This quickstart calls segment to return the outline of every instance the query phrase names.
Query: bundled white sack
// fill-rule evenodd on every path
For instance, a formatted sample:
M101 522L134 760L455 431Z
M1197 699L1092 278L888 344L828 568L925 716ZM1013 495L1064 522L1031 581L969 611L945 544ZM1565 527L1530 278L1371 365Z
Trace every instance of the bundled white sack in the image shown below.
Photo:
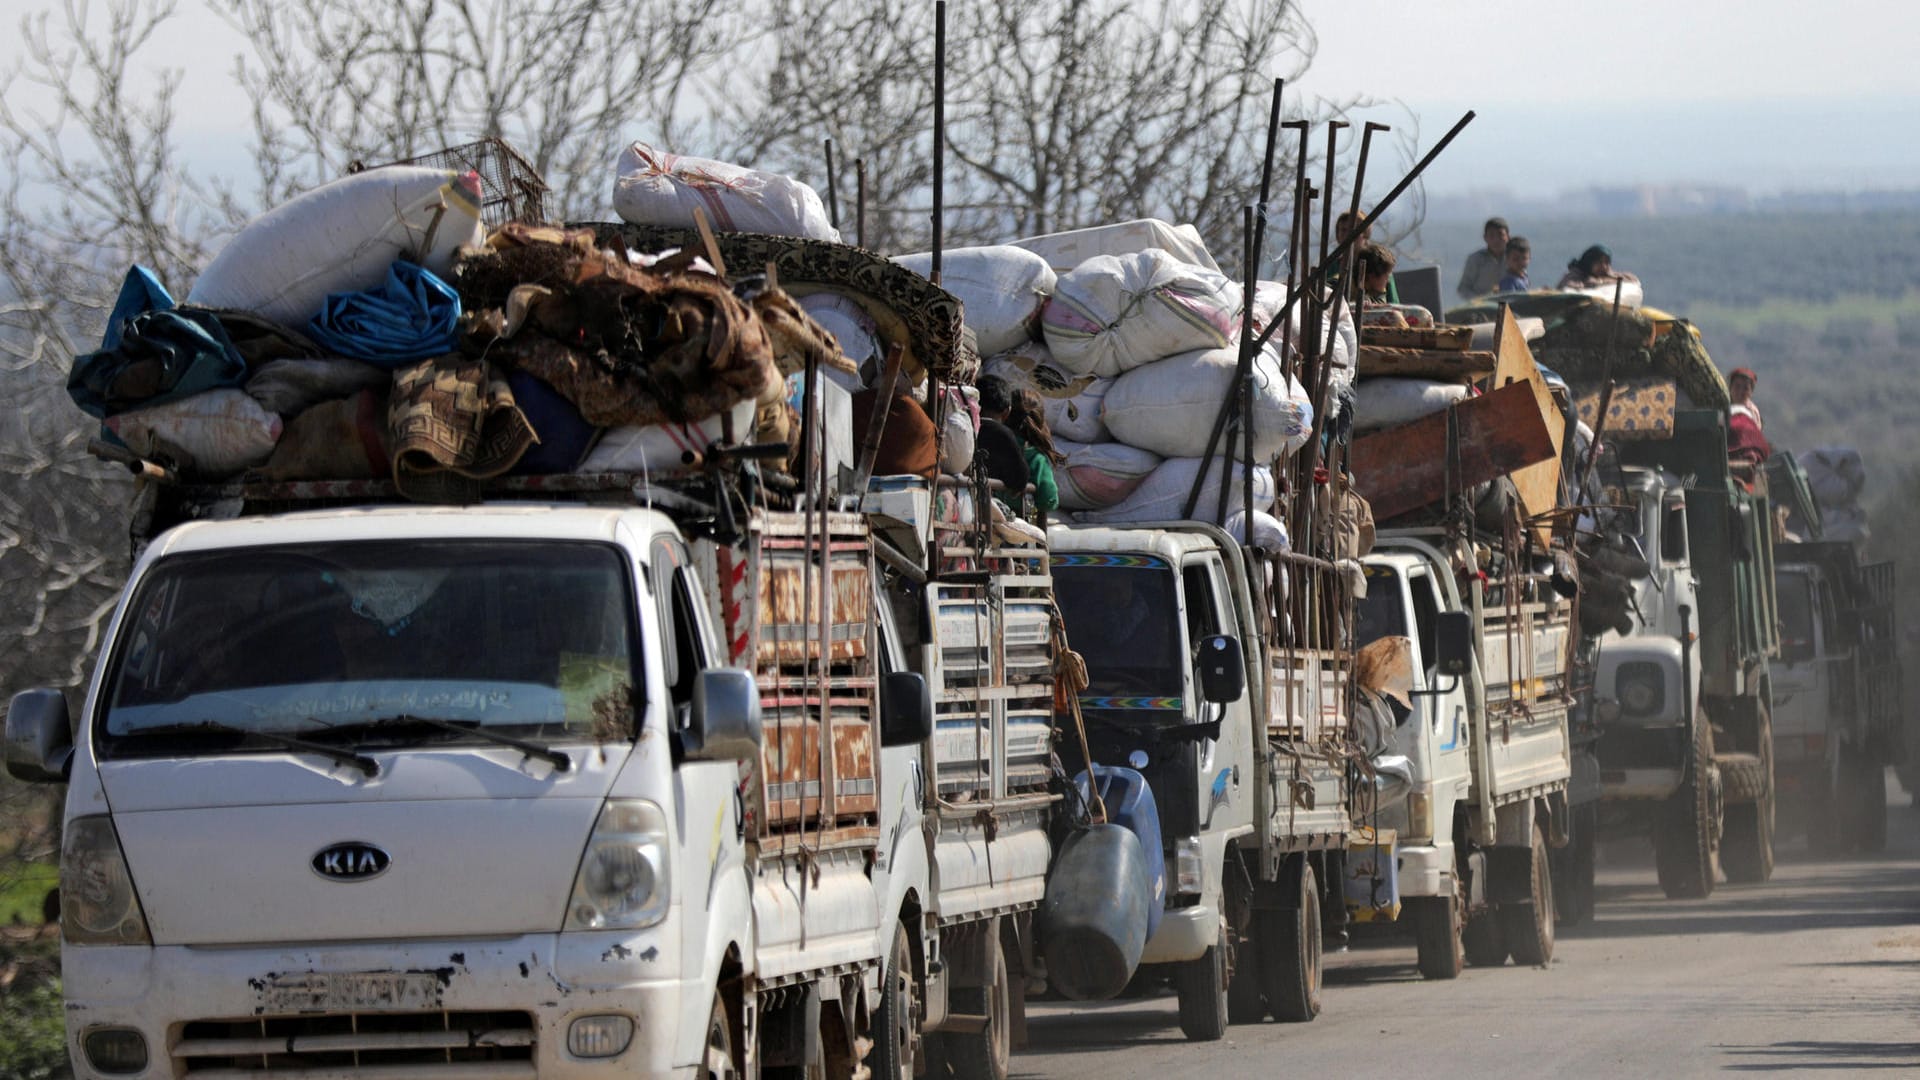
M880 330L870 314L854 299L838 292L824 291L797 297L801 308L835 337L843 355L860 367L871 361L877 365L884 360L884 351L880 343ZM828 367L826 375L845 385L851 377L857 384L858 378Z
M186 474L202 478L226 478L268 461L283 431L282 417L269 411L243 390L229 388L212 390L164 403L120 413L105 419L105 426L141 457L175 462Z
M1470 395L1469 387L1461 384L1414 378L1371 378L1361 381L1356 388L1354 428L1358 431L1369 431L1395 427L1443 410L1451 404L1466 400Z
M1108 442L1112 437L1102 418L1104 400L1116 380L1097 378L1078 394L1064 399L1047 398L1042 402L1050 431L1058 437L1085 443Z
M1165 250L1183 262L1217 272L1220 268L1206 247L1197 229L1191 224L1174 225L1155 219L1140 219L1108 225L1050 234L1013 241L1012 246L1032 251L1044 258L1055 271L1065 273L1098 255L1125 255L1152 249Z
M578 468L581 473L609 472L642 474L678 472L688 468L683 457L688 452L702 453L726 436L729 421L736 442L743 441L751 434L756 408L755 403L751 400L740 403L728 412L719 413L697 422L673 422L651 425L613 428L606 431Z
M1352 382L1355 361L1359 344L1358 335L1351 308L1342 304L1332 341L1334 371L1329 381L1337 390ZM1255 298L1252 304L1256 334L1263 333L1268 325L1275 320L1284 308L1288 293L1285 283L1261 280L1256 282ZM1302 306L1297 302L1287 314L1291 330L1281 329L1268 342L1278 352L1280 342L1284 340L1291 345L1296 356L1308 351L1301 329ZM1323 353L1327 348L1324 323L1321 329L1322 339L1313 346Z
M1077 520L1092 522L1176 521L1181 519L1190 492L1203 460L1198 458L1177 458L1164 461L1125 499L1110 508L1076 515ZM1218 505L1222 478L1229 472L1216 460L1209 469L1195 512L1196 519L1213 521ZM1255 510L1270 510L1276 496L1273 472L1265 466L1255 466L1253 473ZM1233 467L1227 498L1227 512L1230 517L1242 507L1245 467L1237 462Z
M1154 249L1124 256L1096 256L1061 277L1042 314L1042 330L1055 362L1068 372L1112 377L1168 356L1201 349L1221 348L1236 339L1242 290L1222 274L1181 262L1164 250Z
M703 158L673 154L636 141L620 154L612 199L615 211L625 222L691 228L695 223L694 210L703 210L714 230L812 238L837 242L841 240L819 195L810 186L785 176Z
M1228 395L1238 368L1238 348L1224 348L1185 353L1134 369L1116 379L1105 397L1102 419L1116 440L1169 457L1195 457L1205 454L1217 411ZM1255 356L1252 371L1253 395L1254 459L1264 461L1295 452L1311 435L1312 409L1305 391L1286 374L1275 350L1263 349Z
M962 300L965 324L975 331L979 350L984 356L1002 353L1038 337L1039 315L1047 297L1053 293L1057 281L1054 270L1037 254L1009 244L943 251L941 287ZM922 276L931 276L931 253L898 256L893 261Z
M1848 506L1856 501L1864 489L1866 477L1862 457L1857 449L1847 446L1828 446L1814 449L1800 459L1812 494L1822 508Z
M1163 460L1152 452L1118 443L1106 442L1087 444L1056 438L1055 447L1065 456L1065 462L1054 467L1054 476L1059 492L1060 507L1064 510L1092 510L1110 507L1130 496Z
M1246 534L1246 514L1236 513L1229 517L1224 530L1232 537L1244 545L1277 554L1286 553L1291 549L1285 524L1268 512L1256 510L1253 514L1253 529L1251 541Z
M478 176L443 170L396 166L368 170L315 188L259 216L242 228L209 262L188 293L187 304L248 311L291 326L301 326L319 312L329 293L362 291L382 284L393 261L404 257L445 278L456 249L484 242Z

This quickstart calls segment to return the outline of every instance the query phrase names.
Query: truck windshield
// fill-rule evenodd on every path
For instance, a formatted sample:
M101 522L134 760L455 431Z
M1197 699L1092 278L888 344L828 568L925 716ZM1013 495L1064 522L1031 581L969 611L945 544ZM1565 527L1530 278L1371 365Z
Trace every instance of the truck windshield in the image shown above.
M1814 614L1811 583L1807 575L1796 571L1782 570L1776 576L1776 591L1781 629L1781 645L1783 658L1790 662L1802 662L1813 658L1815 649Z
M96 739L102 758L284 750L271 736L348 737L356 744L475 739L461 728L540 738L631 738L638 711L632 587L619 550L598 544L536 541L373 541L250 548L167 557L147 572L126 612L105 684L108 705Z
M1150 556L1117 555L1059 555L1054 557L1053 578L1055 597L1066 625L1069 645L1086 660L1091 683L1081 698L1084 709L1128 713L1170 711L1174 720L1181 715L1186 669L1175 575L1166 561Z

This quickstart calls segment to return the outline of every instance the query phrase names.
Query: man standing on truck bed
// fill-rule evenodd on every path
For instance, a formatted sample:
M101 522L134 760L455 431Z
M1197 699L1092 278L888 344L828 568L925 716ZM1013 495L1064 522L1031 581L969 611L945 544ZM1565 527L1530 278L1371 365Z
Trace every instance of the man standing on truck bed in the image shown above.
M1461 299L1470 301L1493 292L1497 287L1505 271L1505 258L1509 235L1508 223L1501 217L1491 217L1483 227L1484 248L1473 252L1467 258L1456 290Z

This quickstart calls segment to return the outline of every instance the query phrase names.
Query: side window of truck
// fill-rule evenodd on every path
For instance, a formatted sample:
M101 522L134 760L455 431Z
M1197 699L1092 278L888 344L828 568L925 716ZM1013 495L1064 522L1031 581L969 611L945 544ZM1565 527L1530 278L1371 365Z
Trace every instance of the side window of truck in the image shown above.
M1686 510L1685 502L1672 502L1664 508L1660 531L1661 559L1669 563L1685 562L1688 556Z
M676 729L683 728L691 705L695 680L707 660L687 551L678 541L662 539L655 542L652 561L660 610L665 680L674 709Z
M1181 569L1189 647L1196 648L1201 639L1224 632L1215 582L1216 574L1210 561L1189 564Z
M1439 602L1432 576L1424 572L1416 572L1410 576L1408 584L1415 616L1415 628L1422 666L1432 665L1436 656L1437 644L1437 615L1439 611Z

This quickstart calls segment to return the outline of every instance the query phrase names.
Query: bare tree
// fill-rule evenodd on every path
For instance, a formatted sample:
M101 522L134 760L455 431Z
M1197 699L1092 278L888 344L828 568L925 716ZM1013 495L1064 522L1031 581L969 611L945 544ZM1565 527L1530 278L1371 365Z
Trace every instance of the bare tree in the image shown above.
M624 133L674 143L700 130L691 112L705 79L724 69L721 59L744 48L753 37L734 0L399 0L212 0L251 44L235 75L250 93L260 169L260 202L269 204L342 173L353 160L378 163L496 135L514 143L551 184L556 198L552 209L568 217L588 217L606 205L611 187L610 168Z

